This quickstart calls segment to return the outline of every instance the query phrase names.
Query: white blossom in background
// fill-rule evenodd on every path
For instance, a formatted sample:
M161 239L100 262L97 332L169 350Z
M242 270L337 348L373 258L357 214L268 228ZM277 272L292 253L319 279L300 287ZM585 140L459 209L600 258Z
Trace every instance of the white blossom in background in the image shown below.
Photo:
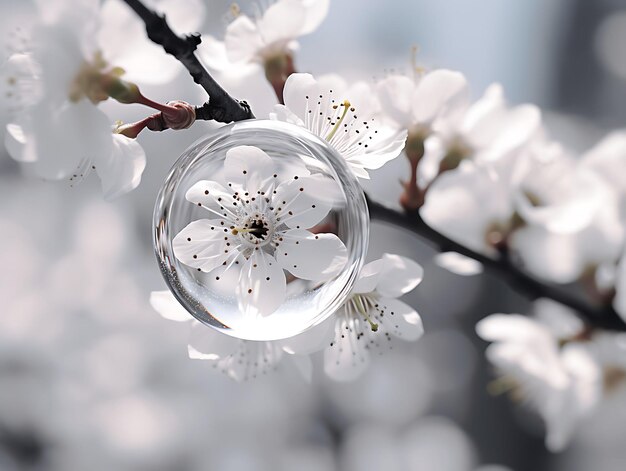
M618 130L608 134L584 154L581 158L581 166L593 172L607 183L613 190L616 194L619 202L620 214L622 222L626 222L626 179L623 177L626 172L626 131L622 130Z
M381 259L368 263L361 271L349 298L333 317L326 321L334 326L334 336L330 344L324 351L324 370L329 377L338 381L349 381L355 379L367 369L372 355L380 354L391 347L392 336L408 341L414 341L420 338L423 333L423 326L420 316L414 309L397 298L413 290L423 279L423 270L416 262L401 256L386 253Z
M438 69L424 74L416 74L413 78L403 75L389 75L377 84L376 89L380 102L384 104L381 111L387 115L400 130L407 130L409 134L408 142L421 147L424 141L437 130L438 122L450 119L455 116L466 108L469 100L469 92L467 80L460 72L443 69Z
M345 81L337 76L327 76L317 80L310 74L297 73L289 76L284 87L284 105L276 105L272 118L305 127L314 134L325 140L343 157L354 174L360 178L370 178L366 169L376 169L398 156L404 147L407 134L405 130L398 130L384 123L380 116L380 106L370 86L364 82L358 82L348 87Z
M233 66L238 66L250 63L258 64L263 67L267 62L288 60L298 48L297 38L312 32L318 27L327 15L330 0L279 0L271 4L264 12L259 12L254 18L242 13L235 7L233 12L235 16L234 20L227 26L224 41L220 42L207 35L209 46L204 53L200 50L202 56L213 69L220 70ZM213 54L218 51L223 51L224 53Z
M312 372L311 360L307 354L301 354L297 347L298 355L291 349L287 354L281 341L256 341L244 340L230 336L210 327L204 325L194 319L174 297L170 291L153 291L150 296L150 302L152 306L160 315L166 319L178 322L185 322L190 324L190 333L188 347L188 354L190 359L206 361L216 369L237 381L251 380L275 370L282 361L289 361L302 374L304 378L310 381ZM290 346L293 349L297 342L292 339ZM306 351L306 341L302 342Z
M424 205L420 209L420 215L427 224L454 240L473 250L490 255L496 255L498 245L510 228L513 207L510 183L501 172L489 167L478 165L471 161L463 161L457 168L445 172L436 178L426 193Z
M462 160L470 158L479 164L494 164L507 158L514 158L519 150L523 150L528 143L542 134L541 112L535 105L526 104L510 107L506 103L502 87L498 84L493 84L487 89L482 97L472 104L438 120L436 131L424 142L425 152L418 168L421 184L428 184L442 171L456 168Z
M107 61L123 68L127 79L142 84L164 85L174 80L184 69L178 60L163 52L163 48L148 39L143 21L121 0L104 0L99 13L100 21L97 38L104 57ZM144 2L146 6L166 15L168 23L177 34L185 35L198 32L203 25L206 14L206 4L200 0L187 0L183 2L175 0L155 0Z
M113 198L133 189L139 184L145 165L145 155L142 148L134 141L112 132L112 124L96 104L107 98L100 85L100 78L104 76L114 79L119 76L119 71L108 66L98 53L92 34L97 25L98 1L84 1L69 5L63 1L38 2L39 16L32 29L32 42L27 49L12 56L5 67L6 81L14 87L14 97L19 109L6 130L5 147L14 159L31 165L37 175L47 179L69 178L72 182L80 180L94 169L101 180L105 197Z
M308 230L322 221L333 207L342 203L336 181L319 174L311 174L302 164L283 169L269 156L259 148L251 146L240 146L227 151L224 163L224 173L221 181L199 181L186 192L187 201L207 209L209 218L193 221L177 234L173 241L174 254L183 263L206 273L212 273L218 282L226 270L240 268L239 280L235 289L241 312L252 315L269 315L281 306L286 296L286 270L299 279L321 282L331 279L341 271L347 262L347 248L334 233L314 233Z
M577 336L583 335L583 324L571 314L556 310L544 312L541 318L535 319L515 314L494 314L480 321L476 327L478 335L485 340L493 342L486 350L486 355L501 377L492 385L494 392L511 391L513 396L540 415L546 425L546 447L552 451L561 451L566 447L579 425L597 406L602 396L602 372L599 365L583 343L576 341Z
M614 266L622 251L624 240L624 226L620 216L620 196L589 158L576 159L562 152L550 155L534 153L527 171L512 191L515 210L521 221L520 227L511 235L510 246L528 271L541 278L560 283L566 283L578 279L588 269L601 266Z
M424 204L420 209L420 215L428 225L449 237L478 252L493 256L501 249L518 222L515 217L515 193L526 175L531 176L537 165L533 156L537 154L547 161L562 152L561 148L543 137L540 114L537 108L531 105L521 105L511 109L506 105L500 85L492 85L478 101L437 121L432 134L425 140L425 154L418 167L421 188L427 189Z
M278 0L251 17L241 12L236 5L230 11L236 17L227 25L223 42L208 34L202 34L203 41L198 48L198 55L228 92L247 101L259 117L266 116L271 112L283 83L294 70L293 56L298 48L297 39L301 36L311 33L320 25L328 13L329 0Z

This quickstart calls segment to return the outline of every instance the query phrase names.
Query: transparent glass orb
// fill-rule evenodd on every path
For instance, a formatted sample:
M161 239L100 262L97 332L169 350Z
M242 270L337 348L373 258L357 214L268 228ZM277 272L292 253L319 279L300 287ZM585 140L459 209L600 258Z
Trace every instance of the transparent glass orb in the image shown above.
M227 125L195 143L183 153L174 165L159 192L154 213L154 246L161 271L169 288L184 307L199 321L234 337L251 340L278 340L296 335L319 323L336 311L349 295L363 262L368 247L369 219L365 198L359 183L341 156L323 140L301 127L278 121L251 120ZM281 173L289 174L289 169L302 168L336 187L337 192L328 215L307 230L312 234L323 233L335 234L345 246L345 265L333 274L332 278L320 281L299 278L283 266L279 267L286 277L286 296L278 300L278 307L270 313L252 315L242 310L236 288L243 278L241 265L245 265L248 255L236 265L229 263L229 270L220 276L183 263L175 252L175 237L192 222L212 217L205 208L188 199L188 191L200 181L219 181L224 174L226 152L240 146L255 146L269 155ZM267 234L259 232L237 234L246 243ZM227 236L241 232L242 224L238 229L234 225L224 229ZM261 231L255 220L244 226L250 231ZM278 249L268 243L259 249L271 253ZM311 192L324 199L324 191L316 188ZM281 223L275 221L270 230L278 230ZM315 261L317 253L311 253L308 260ZM260 296L265 294L262 286Z

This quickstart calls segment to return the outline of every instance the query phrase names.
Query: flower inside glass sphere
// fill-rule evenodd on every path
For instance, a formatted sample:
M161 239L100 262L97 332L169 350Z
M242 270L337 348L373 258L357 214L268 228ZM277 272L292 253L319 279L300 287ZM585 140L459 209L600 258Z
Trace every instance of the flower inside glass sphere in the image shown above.
M286 167L279 166L262 150L253 146L238 146L227 151L222 174L218 181L202 180L193 185L186 193L186 200L207 210L207 218L191 222L173 240L174 255L183 263L204 272L215 274L215 281L231 281L223 273L237 267L239 272L235 290L240 309L246 314L269 315L281 305L285 298L287 287L286 270L294 278L321 282L334 277L347 263L347 250L344 244L335 234L326 232L323 225L318 225L340 200L341 194L335 181L321 174L311 174L304 165L296 163Z
M358 277L367 250L369 218L364 194L356 178L341 155L325 141L302 127L277 121L250 120L223 126L190 146L173 166L160 191L154 214L154 239L156 255L168 287L186 310L199 321L232 336L247 340L270 341L292 337L324 321L344 303Z

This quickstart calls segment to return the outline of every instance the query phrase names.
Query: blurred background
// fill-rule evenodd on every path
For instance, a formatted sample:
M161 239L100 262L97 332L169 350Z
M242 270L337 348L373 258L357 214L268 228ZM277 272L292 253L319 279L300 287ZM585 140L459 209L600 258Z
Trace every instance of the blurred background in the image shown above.
M235 383L203 363L187 360L187 327L164 320L149 307L149 292L165 288L152 251L151 220L155 196L170 166L188 145L211 130L209 123L199 123L188 131L146 134L139 137L149 161L140 188L114 202L103 202L95 175L76 187L32 179L0 148L0 257L6 269L0 275L0 470L165 470L458 471L589 471L622 471L626 466L622 424L626 423L626 405L622 399L605 405L563 454L551 454L544 449L542 423L509 397L488 395L487 386L493 377L483 355L485 345L473 334L476 321L493 312L528 312L532 307L498 280L485 275L468 278L452 275L432 263L433 252L419 239L401 229L373 223L369 259L390 251L413 258L425 267L425 281L405 299L421 313L427 334L416 344L398 344L391 353L374 360L366 374L354 383L338 384L324 378L318 358L311 385L291 371L280 371L255 382ZM621 127L626 114L626 2L615 0L446 0L390 0L383 2L332 0L327 20L318 31L302 39L296 62L297 70L318 73L337 72L351 79L375 79L390 71L409 71L411 45L420 45L419 64L457 69L466 74L477 98L491 81L501 82L511 103L531 102L543 107L551 134L575 151L584 150L608 129ZM15 28L28 21L31 5L23 0L0 0L2 62L16 39ZM181 99L200 104L205 98L183 72L168 87L142 86L146 95L161 101ZM368 190L392 205L400 190L394 168L377 173ZM206 0L206 30L220 39L224 31L230 1ZM106 104L110 116L128 121L146 116L143 108ZM3 133L8 109L3 105L0 117Z

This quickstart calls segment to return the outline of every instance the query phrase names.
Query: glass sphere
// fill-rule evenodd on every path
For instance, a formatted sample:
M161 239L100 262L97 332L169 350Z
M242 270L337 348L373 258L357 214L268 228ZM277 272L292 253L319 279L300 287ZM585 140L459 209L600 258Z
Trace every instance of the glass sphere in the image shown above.
M154 246L161 271L169 288L182 305L199 321L226 334L243 339L263 341L283 339L296 335L323 321L336 311L349 295L363 262L368 247L369 219L365 197L360 185L342 157L326 142L302 127L278 121L251 120L226 125L190 146L174 164L159 193L154 212ZM320 279L314 269L325 259L324 250L315 250L316 245L289 246L298 251L300 268L289 255L282 234L304 235L306 239L323 239L341 247L340 264L335 263L332 270L321 267L331 276ZM243 149L250 153L250 148L240 146L253 146L269 156L277 183L266 180L256 185L251 193L234 182L242 177L258 180L255 159L250 159L250 167L239 157ZM260 255L271 261L273 276L284 277L283 296L268 288L270 277L257 280L255 285L250 284L251 260ZM247 296L256 296L262 302L276 305L261 313L247 308ZM208 263L212 258L201 255L216 250L227 257L215 270ZM221 197L208 203L204 201L215 188L228 189L220 194L234 206L222 207ZM327 205L327 211L310 218L318 200ZM293 215L289 207L303 211L302 206L294 203L298 198L309 203L303 213ZM196 239L210 240L205 246L193 249ZM294 194L283 190L292 186L299 175L305 175L295 185ZM214 229L221 231L218 238L203 234ZM243 175L228 176L234 167L242 170ZM305 221L302 226L288 223L294 217L293 221ZM302 246L314 248L302 252Z

